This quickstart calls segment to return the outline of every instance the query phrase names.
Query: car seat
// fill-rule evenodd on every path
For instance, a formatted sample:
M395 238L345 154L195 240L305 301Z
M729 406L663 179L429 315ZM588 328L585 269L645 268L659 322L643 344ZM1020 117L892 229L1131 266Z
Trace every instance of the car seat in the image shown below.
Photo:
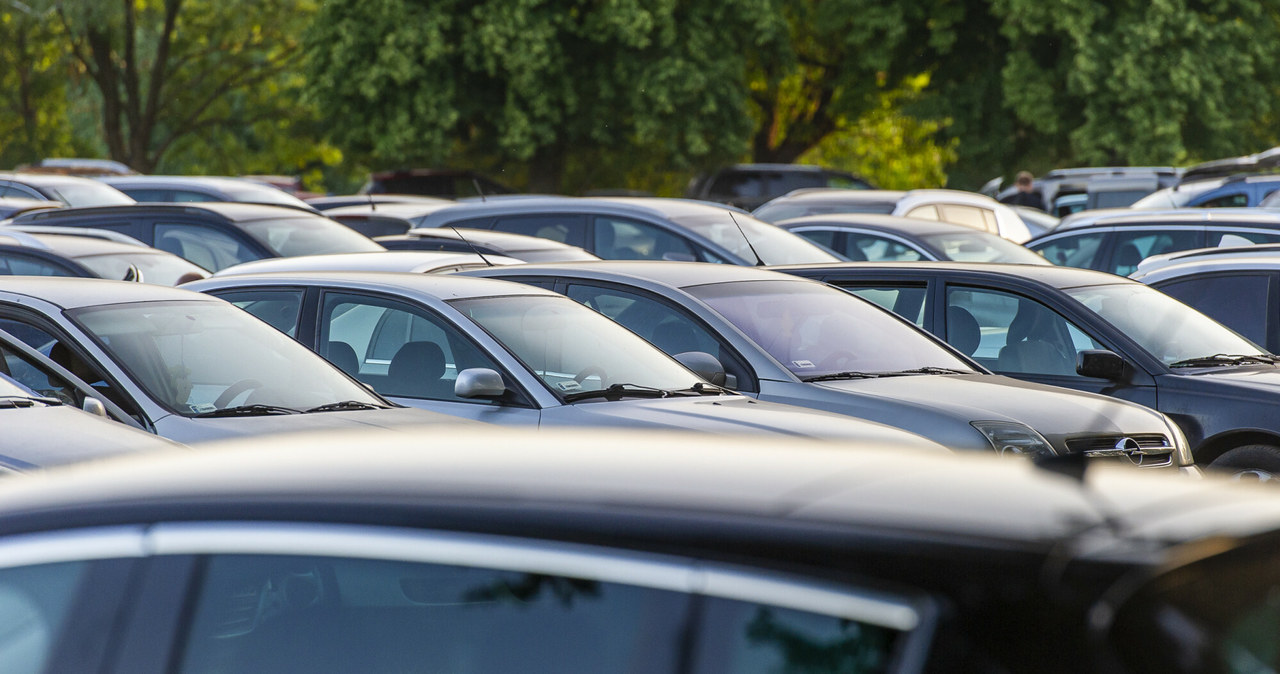
M1047 309L1035 303L1023 300L1019 304L1019 308L1007 331L1006 345L999 351L996 370L1020 373L1051 374L1075 374L1074 349L1070 355L1062 348L1062 340L1055 333L1055 315Z
M1132 242L1126 242L1116 249L1113 257L1112 266L1114 273L1122 275L1127 275L1135 270L1144 257L1137 245Z
M359 372L359 359L354 349L350 344L340 341L329 341L327 345L326 356L327 360L348 374L354 376L358 376Z
M441 378L445 370L445 362L443 351L436 343L424 341L412 341L402 345L390 362L383 393L416 398L441 397Z
M948 306L947 311L947 317L946 340L949 344L966 355L972 357L979 347L981 340L981 331L980 326L975 317L967 309L957 306Z

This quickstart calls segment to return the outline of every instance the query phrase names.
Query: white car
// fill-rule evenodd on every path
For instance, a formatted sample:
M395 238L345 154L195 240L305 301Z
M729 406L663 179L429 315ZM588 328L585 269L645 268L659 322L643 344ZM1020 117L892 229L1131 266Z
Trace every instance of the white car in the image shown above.
M757 219L774 222L810 215L841 213L878 213L954 223L997 234L1019 244L1031 239L1031 233L1024 221L1012 208L981 194L950 189L921 189L906 191L832 189L816 188L797 190L767 202L752 213Z

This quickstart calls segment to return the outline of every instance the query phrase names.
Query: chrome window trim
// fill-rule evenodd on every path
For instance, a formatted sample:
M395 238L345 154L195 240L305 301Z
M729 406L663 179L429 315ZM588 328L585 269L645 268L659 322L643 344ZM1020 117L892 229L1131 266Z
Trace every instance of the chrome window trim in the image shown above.
M920 247L920 245L897 234L876 230L847 225L805 225L789 228L791 232L810 231L838 231L848 233L856 233L880 238L896 242L920 254L925 260L934 261L940 261L937 257Z
M17 535L9 537L0 542L0 568L4 568L77 561L143 557L149 555L144 526L120 526Z
M154 555L261 554L325 556L433 563L556 575L751 602L839 617L908 632L926 625L926 609L918 600L862 589L857 589L679 557L615 550L582 544L558 543L501 536L385 527L328 524L265 523L226 522L222 523L163 523L152 526L145 535L145 548Z

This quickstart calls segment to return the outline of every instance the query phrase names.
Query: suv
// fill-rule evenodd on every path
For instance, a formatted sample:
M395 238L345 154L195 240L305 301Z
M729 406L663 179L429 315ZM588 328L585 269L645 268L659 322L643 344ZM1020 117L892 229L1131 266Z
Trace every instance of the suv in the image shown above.
M725 203L751 210L774 198L798 189L820 187L848 189L872 189L872 185L864 179L850 173L811 165L789 164L740 164L723 168L697 177L691 181L685 197Z
M291 207L252 204L211 202L197 205L165 204L134 204L123 206L48 210L25 214L8 222L17 225L33 225L112 230L125 234L146 244L177 255L211 272L239 263L263 258L343 252L369 252L386 250L368 238L326 217Z
M1222 178L1211 178L1186 182L1174 187L1161 190L1133 204L1133 208L1144 209L1194 207L1208 208L1221 207L1245 207L1266 206L1265 200L1280 189L1280 174L1240 174Z

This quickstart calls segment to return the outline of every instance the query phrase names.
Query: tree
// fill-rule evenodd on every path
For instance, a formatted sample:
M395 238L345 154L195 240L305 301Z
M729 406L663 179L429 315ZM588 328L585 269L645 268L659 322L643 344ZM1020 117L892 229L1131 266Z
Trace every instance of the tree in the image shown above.
M67 115L67 76L63 48L55 27L29 7L19 2L15 2L0 11L0 91L5 92L0 97L0 165L6 167L72 151L71 130Z
M678 168L741 156L753 131L745 94L748 52L776 49L786 38L786 28L767 0L637 0L514 2L507 0L333 0L323 6L305 41L311 90L340 148L380 165L446 163L455 158L486 159L504 169L513 164L527 167L527 187L535 191L563 191L565 176L590 174L591 167L574 161L587 155L611 172L619 165L635 166L638 156Z
M92 84L100 107L101 133L109 156L144 172L152 172L177 144L190 150L201 145L201 139L239 137L258 123L305 119L309 112L296 104L298 81L289 82L288 71L297 66L300 50L297 37L315 11L314 0L33 0L32 6L53 15L74 60Z

